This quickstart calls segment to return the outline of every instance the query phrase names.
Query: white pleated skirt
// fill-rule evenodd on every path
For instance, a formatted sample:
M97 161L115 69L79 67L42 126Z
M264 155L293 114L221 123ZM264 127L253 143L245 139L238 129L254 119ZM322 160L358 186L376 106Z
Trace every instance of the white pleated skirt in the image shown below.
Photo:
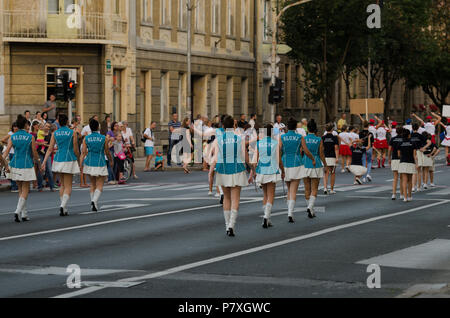
M9 179L17 182L17 181L21 182L20 181L24 182L33 181L37 180L36 175L35 169L33 168L24 169L16 168L11 168L10 166L10 172L11 173L7 174L7 179Z
M394 172L398 172L399 170L400 161L399 159L397 160L392 160L391 163L391 170Z
M418 165L419 167L423 167L424 165L424 156L423 152L422 152L419 150L417 150L417 159Z
M235 174L224 174L216 173L216 185L229 188L227 187L244 187L248 186L248 180L247 175L245 171L243 171L243 172Z
M303 177L306 178L323 178L324 174L324 168L303 168Z
M336 158L326 158L326 160L327 166L331 167L335 167L337 165L336 162L337 164Z
M399 166L399 173L404 174L410 174L412 175L417 173L416 169L416 165L412 163L400 163Z
M300 167L286 168L285 169L285 181L288 182L295 180L300 180L304 178L304 167L302 166L298 166Z
M267 175L257 174L256 181L257 184L262 184L260 185L272 183L277 183L282 181L281 175L279 174L273 174Z
M423 157L423 165L421 166L426 167L433 167L434 163L434 162L433 158L427 157L425 154Z
M447 137L442 141L441 145L446 147L450 147L450 137Z
M52 170L54 173L73 174L79 174L80 170L79 165L77 161L67 162L58 162L54 161L53 163Z
M353 175L358 176L362 176L366 174L368 170L366 167L357 165L351 165L349 168L350 171Z
M94 167L86 165L84 165L83 168L83 173L87 175L89 175L93 177L107 177L108 175L108 170L106 166L100 167Z

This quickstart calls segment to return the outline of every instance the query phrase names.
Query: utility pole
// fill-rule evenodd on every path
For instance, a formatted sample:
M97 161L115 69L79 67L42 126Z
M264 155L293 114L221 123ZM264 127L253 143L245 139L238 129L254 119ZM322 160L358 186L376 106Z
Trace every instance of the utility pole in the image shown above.
M187 97L187 114L190 115L192 121L193 112L192 111L192 85L191 81L192 77L192 68L191 64L192 52L191 38L192 32L192 26L191 19L193 6L191 4L191 0L187 0L187 43L187 70Z
M313 1L311 0L303 0L291 4L286 6L287 7L282 8L277 15L274 10L272 16L273 21L272 44L271 68L271 78L272 86L275 86L276 82L276 67L277 61L276 62L277 53L277 49L278 23L282 15L289 9L296 6ZM275 105L273 103L271 106L271 112L273 118L274 114Z

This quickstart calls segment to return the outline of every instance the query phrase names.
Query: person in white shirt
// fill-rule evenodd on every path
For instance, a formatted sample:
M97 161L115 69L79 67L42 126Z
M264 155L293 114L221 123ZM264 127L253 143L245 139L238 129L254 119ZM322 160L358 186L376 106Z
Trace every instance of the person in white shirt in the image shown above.
M342 132L339 134L340 144L339 154L342 160L342 173L345 173L346 170L349 171L349 167L351 162L352 154L350 147L351 147L352 143L351 136L346 125L345 125L343 126L342 127Z
M446 121L445 121L447 125L446 126L443 122L443 118L433 112L432 115L438 120L439 124L443 127L445 131L444 130L445 135L443 140L441 144L445 149L445 157L447 161L447 166L450 166L450 117L448 117Z
M146 129L144 133L145 143L145 151L147 158L145 167L144 172L151 172L150 165L154 155L154 134L153 132L155 128L156 130L156 122L151 122L150 127Z
M390 126L391 138L394 138L398 136L397 129L398 123L395 121L394 121L390 123Z
M256 114L255 114L251 114L249 124L250 125L253 130L256 124L257 116Z
M426 122L424 121L419 117L415 114L413 112L412 116L414 116L421 124L423 128L418 131L421 134L425 131L432 136L431 140L433 144L436 144L436 127L441 124L441 120L439 119L433 118L433 116L427 116L426 118Z
M282 124L282 116L279 114L278 113L275 117L275 124L273 125L274 131L274 135L278 135L279 134L281 135L285 133L286 126L283 122Z
M375 117L378 121L378 125L376 127L376 137L375 141L374 148L377 149L377 156L378 168L385 167L386 158L389 147L387 140L387 133L391 131L389 129L386 125L384 120L382 120L375 116Z

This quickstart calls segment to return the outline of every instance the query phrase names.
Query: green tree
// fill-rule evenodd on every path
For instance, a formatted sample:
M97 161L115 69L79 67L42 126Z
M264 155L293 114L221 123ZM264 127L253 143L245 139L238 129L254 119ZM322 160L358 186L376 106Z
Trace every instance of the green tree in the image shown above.
M406 63L403 74L407 78L410 88L421 87L424 91L439 108L442 112L442 106L448 102L448 97L450 93L450 1L446 0L433 0L430 12L429 10L428 23L429 27L422 29L419 36L414 44L414 48L409 56L409 61Z
M322 101L325 107L327 121L333 120L335 108L335 83L344 73L350 81L352 73L358 64L354 60L363 60L357 55L361 53L360 43L365 31L362 26L366 26L366 16L367 1L355 0L336 0L332 1L322 0L315 0L309 3L288 10L282 19L283 39L293 50L289 54L296 62L302 65L304 71L303 80L300 84L304 87L306 101L316 103ZM284 1L284 6L295 1Z

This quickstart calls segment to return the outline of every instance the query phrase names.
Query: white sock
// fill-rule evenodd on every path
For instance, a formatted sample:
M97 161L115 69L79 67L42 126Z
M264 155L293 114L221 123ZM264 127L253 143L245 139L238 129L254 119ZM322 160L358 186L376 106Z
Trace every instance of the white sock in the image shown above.
M231 213L231 211L224 211L224 216L226 228L227 231L229 228Z
M24 208L26 201L24 198L20 197L18 202L16 211L15 212L16 215L20 216Z
M294 212L295 202L294 200L289 200L287 201L288 209L288 215L289 217L293 217Z
M60 200L61 206L63 201L63 196L60 196Z
M66 209L66 207L68 202L70 198L70 196L65 194L64 195L62 198L61 206L65 211Z
M313 209L315 204L316 198L315 196L311 196L310 199L309 203L308 208Z
M306 203L308 208L309 208L309 201L311 200L306 199Z
M267 203L265 207L265 219L270 220L272 209L272 204Z
M234 210L232 210L231 213L229 225L229 229L230 228L234 229L236 224L238 213L238 211Z
M220 195L224 195L224 194L223 190L221 186L219 186L219 189Z
M94 198L95 192L90 192L91 203L92 202L94 202Z
M99 199L102 194L103 193L99 190L97 190L94 192L93 201L91 202L94 202L95 206L98 207L98 203Z
M26 199L22 210L22 218L26 218L28 217L28 213L26 205L27 200Z
M263 205L262 208L263 213L265 213L266 209L266 205Z

